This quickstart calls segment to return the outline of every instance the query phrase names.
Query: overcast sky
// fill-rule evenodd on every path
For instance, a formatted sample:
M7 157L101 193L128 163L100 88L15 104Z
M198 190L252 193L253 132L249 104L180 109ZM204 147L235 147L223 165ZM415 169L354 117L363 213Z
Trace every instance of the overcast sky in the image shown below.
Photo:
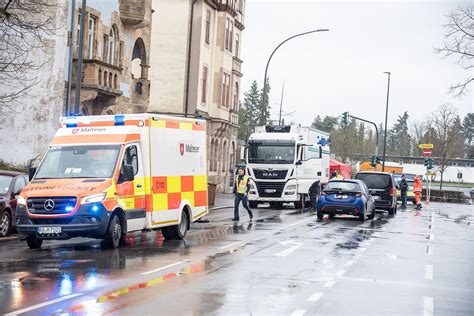
M447 21L445 15L458 5L469 1L448 0L434 1L343 1L247 0L242 52L244 78L241 85L246 92L254 79L262 85L266 61L277 43L294 34L318 28L330 28L329 32L311 34L291 40L282 46L273 57L268 73L272 87L270 102L272 108L272 118L277 118L282 85L285 81L284 112L295 112L289 119L304 125L309 125L317 114L338 116L345 111L380 123L384 121L387 83L387 76L383 72L392 71L390 95L389 127L400 113L408 111L413 121L422 120L439 105L449 102L457 107L461 116L474 111L474 101L472 91L458 99L448 94L449 86L468 77L468 73L461 68L451 59L444 59L432 51L443 42L443 24Z

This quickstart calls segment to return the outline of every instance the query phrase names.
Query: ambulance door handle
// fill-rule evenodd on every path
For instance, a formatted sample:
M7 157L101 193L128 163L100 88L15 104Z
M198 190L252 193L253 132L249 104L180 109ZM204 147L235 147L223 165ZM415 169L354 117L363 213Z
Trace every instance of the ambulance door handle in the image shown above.
M136 187L138 188L142 188L142 185L141 184L137 184Z

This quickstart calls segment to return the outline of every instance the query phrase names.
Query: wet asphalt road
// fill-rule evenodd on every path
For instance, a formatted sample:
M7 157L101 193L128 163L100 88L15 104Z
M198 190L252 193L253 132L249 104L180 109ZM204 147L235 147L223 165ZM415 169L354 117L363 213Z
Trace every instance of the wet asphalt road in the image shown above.
M99 241L84 239L45 242L42 250L29 250L24 242L17 241L0 244L0 313L31 315L66 314L173 315L304 315L474 315L474 207L469 205L438 204L433 203L420 212L412 210L400 211L394 217L380 212L374 220L363 223L349 217L317 221L315 214L309 211L259 209L252 224L245 215L239 224L230 223L232 210L218 210L207 216L209 223L195 223L184 242L165 242L160 233L150 232L128 236L128 246L115 250L102 249Z

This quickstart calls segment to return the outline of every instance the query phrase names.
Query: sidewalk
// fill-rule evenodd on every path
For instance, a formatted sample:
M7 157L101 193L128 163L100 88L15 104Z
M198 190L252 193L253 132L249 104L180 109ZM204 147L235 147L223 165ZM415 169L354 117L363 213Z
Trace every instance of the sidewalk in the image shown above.
M234 195L232 194L218 194L220 193L216 194L215 203L214 205L210 205L209 207L209 211L216 210L227 208L233 208L234 202Z

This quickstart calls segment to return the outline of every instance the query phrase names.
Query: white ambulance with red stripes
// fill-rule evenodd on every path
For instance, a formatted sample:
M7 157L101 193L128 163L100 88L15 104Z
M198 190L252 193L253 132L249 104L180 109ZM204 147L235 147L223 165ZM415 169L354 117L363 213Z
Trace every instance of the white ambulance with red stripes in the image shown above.
M126 115L70 117L61 119L60 127L53 139L48 151L37 169L31 170L32 180L19 195L16 220L18 233L25 237L30 248L40 248L44 239L68 239L72 237L101 238L107 246L117 247L124 242L126 233L147 229L161 229L165 239L183 239L191 223L208 214L207 191L207 169L206 124L205 120L149 114L131 114Z

